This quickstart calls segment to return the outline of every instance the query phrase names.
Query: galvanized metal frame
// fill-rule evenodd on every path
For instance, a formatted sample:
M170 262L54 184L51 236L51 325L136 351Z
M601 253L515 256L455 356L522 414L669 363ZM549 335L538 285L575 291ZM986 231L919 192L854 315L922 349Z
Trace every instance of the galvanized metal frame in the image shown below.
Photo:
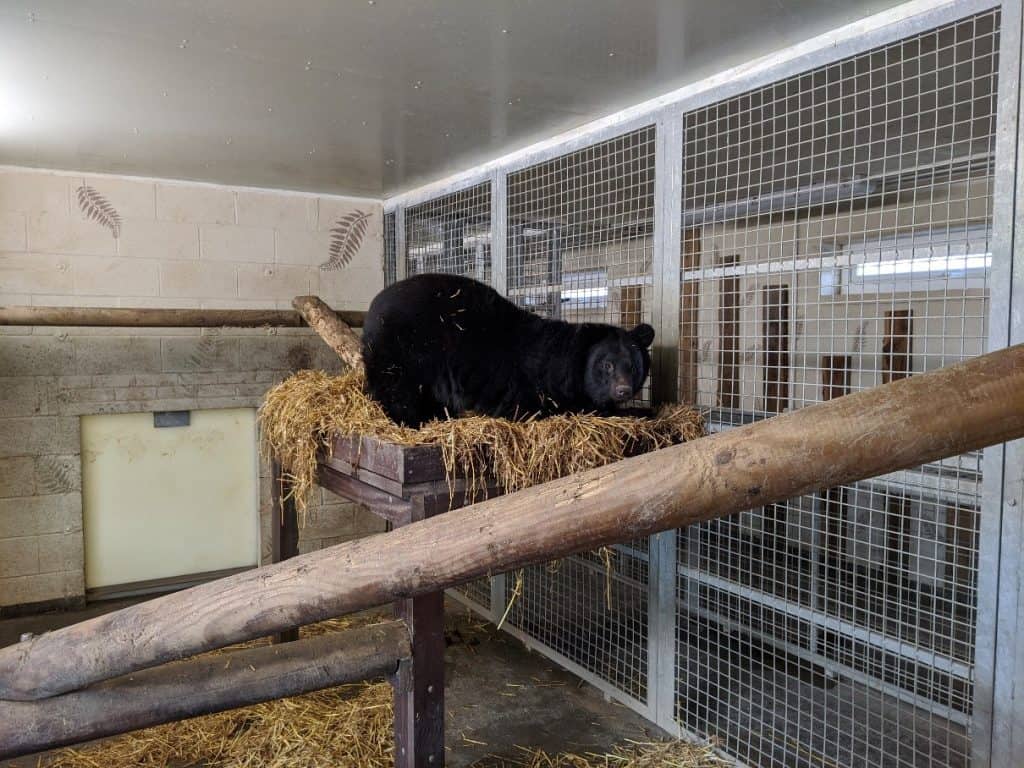
M655 405L678 402L678 351L680 320L680 260L682 189L683 127L681 118L663 111L656 124L654 250L652 268L654 313L652 323L656 330L655 352L652 363L652 400ZM668 531L651 537L649 542L648 653L648 705L655 723L670 733L679 733L679 726L675 719L676 687L675 656L677 613L677 532Z
M491 245L492 265L491 269L492 285L501 295L508 295L507 217L507 173L495 169L491 175L491 223L492 241ZM491 578L490 620L496 624L501 621L507 589L507 574L493 574Z
M1018 92L1021 76L1021 0L954 0L941 2L915 1L645 103L457 175L385 200L385 211L396 211L396 246L400 279L405 273L404 208L490 180L492 185L492 282L499 291L507 294L506 213L507 174L654 123L657 127L656 150L654 293L655 324L659 339L652 385L657 401L671 400L677 391L675 373L678 355L680 267L682 117L685 112L992 8L1002 8L995 190L993 225L989 349L1024 341L1024 259L1013 258L1016 226L1024 226L1024 206L1019 213L1015 202L1024 196L1024 175L1016 172L1024 151L1024 135L1019 130L1024 111ZM1024 584L1018 570L1024 539L1024 440L985 451L974 697L972 759L976 766L1013 766L1024 737L1024 704L1013 693L1017 675L1024 674L1024 639L1018 631L1024 623ZM677 557L674 533L651 537L649 561L648 701L640 702L514 627L506 627L506 631L672 733L680 732L673 715L676 676L662 665L675 663ZM495 621L501 617L507 592L503 575L492 578L491 608L487 612L460 593L451 595ZM894 687L892 694L907 697Z
M396 274L397 280L405 279L408 275L406 253L407 255L407 248L405 218L405 211L404 206L399 206L388 211L394 213L395 217L395 240L396 262Z
M871 49L984 10L999 7L999 0L913 0L902 5L716 75L608 116L465 171L390 197L384 201L384 210L389 211L399 206L409 207L431 199L462 190L492 178L495 173L506 174L672 117L680 117L684 112L816 67Z
M1024 742L1024 702L1015 690L1024 668L1024 586L1021 571L1021 554L1024 549L1024 440L985 449L983 476L983 512L981 519L978 584L978 616L976 630L974 736L972 743L972 763L977 766L1017 766ZM1020 98L1024 14L1020 0L1006 0L1001 5L1002 18L996 148L998 162L994 188L991 291L990 298L989 350L1024 342L1024 259L1019 253L1024 216L1019 200L1024 199L1024 174L1020 171L1024 152L1024 102Z

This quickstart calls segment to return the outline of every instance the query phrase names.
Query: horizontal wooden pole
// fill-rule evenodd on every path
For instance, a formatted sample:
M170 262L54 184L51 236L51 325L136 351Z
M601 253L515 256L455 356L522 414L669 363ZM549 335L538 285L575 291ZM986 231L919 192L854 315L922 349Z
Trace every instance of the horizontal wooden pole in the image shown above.
M1017 345L945 369L899 381L476 504L386 533L342 544L133 606L0 650L0 698L36 700L195 653L407 597L458 585L490 572L496 573L727 515L829 487L868 478L1024 436L1024 345Z
M386 676L396 672L399 660L411 657L409 633L403 621L390 622L327 634L282 645L267 646L172 663L113 680L55 698L31 702L0 702L0 760L170 722L304 693L356 681Z
M302 327L307 325L299 312L291 310L128 308L21 306L2 306L0 310L0 326L124 327ZM336 316L349 327L362 327L366 312L358 311L335 311Z

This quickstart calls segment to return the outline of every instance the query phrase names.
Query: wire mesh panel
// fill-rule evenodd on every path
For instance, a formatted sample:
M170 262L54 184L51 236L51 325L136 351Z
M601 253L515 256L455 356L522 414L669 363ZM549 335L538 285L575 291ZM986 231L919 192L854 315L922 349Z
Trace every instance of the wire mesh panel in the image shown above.
M463 275L490 284L492 263L491 248L491 191L489 181L428 201L405 210L406 254L407 274L440 273ZM491 590L490 579L484 578L456 587L456 591L487 615L491 602Z
M396 221L396 215L393 211L384 215L383 230L383 240L384 272L385 286L393 284L397 279Z
M651 319L651 273L654 202L654 127L648 127L510 174L507 183L507 237L509 297L519 305L544 316L574 322L603 322L628 327ZM641 702L645 700L647 687L647 540L643 540L529 569L517 580L508 576L508 597L515 595L507 622L552 650ZM640 399L650 402L646 388Z
M437 198L407 209L405 213L406 253L407 274L436 273L456 274L473 278L489 284L491 280L491 191L489 181Z
M711 429L723 429L947 365L986 351L999 14L993 10L685 113L679 392L706 411ZM977 452L814 494L679 531L678 721L685 729L718 738L727 750L752 765L943 766L969 763L981 469Z

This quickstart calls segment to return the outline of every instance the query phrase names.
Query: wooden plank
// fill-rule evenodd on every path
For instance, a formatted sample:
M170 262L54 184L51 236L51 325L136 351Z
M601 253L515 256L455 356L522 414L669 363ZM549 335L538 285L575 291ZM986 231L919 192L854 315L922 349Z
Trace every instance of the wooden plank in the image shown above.
M972 588L977 566L976 562L979 536L979 516L976 510L958 505L949 505L947 509L946 526L946 559L950 569L951 581L957 590L968 590Z
M624 285L619 288L619 326L626 328L631 328L641 323L643 319L642 300L643 285Z
M285 645L264 646L168 664L119 678L59 697L35 702L0 702L0 760L170 722L332 687L346 683L386 676L394 673L399 661L412 655L408 631L403 623L395 621L317 636Z
M738 409L740 404L739 366L740 358L740 327L739 323L740 305L740 278L735 275L727 275L719 280L719 292L718 326L720 354L718 376L718 393L719 405L723 408ZM738 254L729 254L722 257L719 264L724 267L735 266L738 262Z
M447 480L443 479L407 484L379 475L361 467L357 467L336 457L321 455L319 464L330 468L342 474L350 476L371 487L390 495L407 499L419 495L443 494L447 496L450 490L456 497L465 494L471 484L464 478L457 478L449 485ZM488 489L497 490L493 483L488 483Z
M837 564L844 557L847 532L846 499L846 489L839 487L820 490L825 517L824 550L830 564ZM850 373L852 366L852 355L835 354L821 356L821 400L827 401L850 394ZM837 574L830 570L829 580L833 582Z
M319 464L329 467L342 474L347 475L383 492L396 497L409 498L406 489L410 487L395 479L375 473L361 466L356 466L336 456L320 456Z
M826 401L849 394L850 389L850 374L852 366L852 356L844 354L836 354L832 355L822 355L820 367L822 384L821 399Z
M440 446L425 445L417 446L403 446L385 442L371 436L355 437L339 437L332 441L332 455L346 462L403 485L444 479L446 474Z
M298 555L298 531L297 514L294 498L284 498L290 490L280 464L276 459L271 461L271 535L272 539L271 556L272 563L279 563ZM293 642L298 639L298 626L283 630L273 638L275 643Z
M762 289L763 307L763 342L764 410L770 413L780 413L789 406L790 348L790 302L789 287L785 285L766 286Z
M899 587L908 577L908 565L912 541L909 531L910 513L910 501L896 496L890 496L887 501L885 517L887 534L884 568L886 587Z
M697 402L699 343L698 331L699 285L697 281L683 281L681 288L681 301L679 351L679 394L680 402L693 405ZM697 269L701 260L701 229L690 229L683 232L682 255L682 263L685 270Z
M913 337L913 310L908 309L886 311L885 318L883 344L883 362L882 379L883 383L887 383L908 377L912 371Z
M405 499L386 493L351 476L338 471L333 467L319 463L317 473L317 483L336 494L351 501L364 505L373 513L396 525L409 518L412 503Z
M801 496L821 487L845 484L1024 437L1024 343L983 355L953 366L794 411L523 490L375 536L308 553L288 561L148 601L0 649L0 699L23 700L45 698L149 666L414 595L426 594L471 581L489 572L500 573Z

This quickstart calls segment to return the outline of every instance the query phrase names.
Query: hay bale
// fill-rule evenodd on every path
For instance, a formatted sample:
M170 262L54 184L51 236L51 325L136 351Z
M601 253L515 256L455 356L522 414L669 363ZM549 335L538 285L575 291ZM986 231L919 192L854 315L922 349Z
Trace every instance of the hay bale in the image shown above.
M330 449L333 436L370 436L401 445L437 445L442 449L449 482L461 474L482 489L485 477L493 477L508 493L637 454L693 439L704 434L703 420L698 412L688 406L665 407L653 418L569 414L519 421L472 415L427 423L419 430L396 425L364 390L365 381L361 370L334 376L318 371L304 369L268 391L259 416L264 456L276 455L288 475L298 510L303 510L315 477L317 452Z

